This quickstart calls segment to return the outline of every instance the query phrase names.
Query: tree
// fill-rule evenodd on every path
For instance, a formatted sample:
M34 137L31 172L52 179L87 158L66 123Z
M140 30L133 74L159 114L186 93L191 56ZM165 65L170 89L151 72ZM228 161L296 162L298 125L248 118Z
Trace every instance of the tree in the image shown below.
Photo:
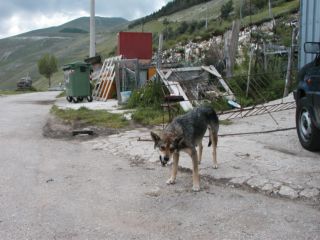
M184 22L181 22L177 29L177 33L180 34L184 34L187 30L189 27L188 23L186 21L182 21Z
M47 78L49 83L49 89L51 86L51 77L53 74L54 73L58 71L57 62L57 60L55 56L48 53L47 53L43 55L43 57L39 59L38 64L38 69L39 73Z
M222 5L220 10L221 14L221 18L223 19L227 19L232 11L234 10L233 6L233 2L234 1L230 0L228 2Z
M163 21L163 25L165 26L165 35L164 33L165 39L168 39L168 27L170 23L166 17Z

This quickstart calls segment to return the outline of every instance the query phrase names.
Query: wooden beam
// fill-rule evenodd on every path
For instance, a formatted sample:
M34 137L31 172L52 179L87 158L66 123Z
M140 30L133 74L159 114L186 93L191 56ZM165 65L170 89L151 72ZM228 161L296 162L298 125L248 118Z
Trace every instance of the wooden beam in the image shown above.
M213 65L208 66L210 67L206 66L202 66L202 69L212 74L217 77L219 81L229 96L230 99L233 100L235 99L235 95L234 94L231 90L227 83L224 80L221 75L216 69Z
M188 111L192 109L193 109L193 107L185 93L178 82L170 81L167 80L166 76L168 73L165 75L160 69L157 69L157 71L161 79L165 85L168 89L170 93L170 94L182 96L183 97L185 101L183 101L179 102L180 106L182 107L184 111ZM170 74L172 73L170 70Z

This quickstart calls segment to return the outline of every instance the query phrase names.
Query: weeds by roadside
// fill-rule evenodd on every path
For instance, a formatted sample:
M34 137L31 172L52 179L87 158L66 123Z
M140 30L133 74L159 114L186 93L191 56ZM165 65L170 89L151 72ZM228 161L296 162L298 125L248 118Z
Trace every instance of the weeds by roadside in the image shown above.
M31 90L0 90L0 95L13 95L18 94L31 93L36 92L38 91L34 88L29 89Z
M63 91L57 95L56 98L66 97L66 91Z
M163 123L167 123L169 119L169 116L167 112L165 112L161 109L155 109L151 107L138 107L134 113L133 111L132 118L134 121L144 125L158 125Z
M110 128L117 128L115 129L123 128L129 125L129 122L120 114L118 114L110 113L104 110L91 110L84 107L81 107L81 108L77 110L71 109L60 109L56 106L55 105L50 109L52 114L69 123L71 123L75 121L79 121L84 124L93 125Z
M125 108L131 109L135 108L137 110L132 113L132 119L136 122L145 125L158 125L168 121L169 117L167 112L165 112L161 106L164 102L165 91L162 86L162 82L158 80L154 80L147 83L144 87L140 89L134 90L128 102L125 106Z

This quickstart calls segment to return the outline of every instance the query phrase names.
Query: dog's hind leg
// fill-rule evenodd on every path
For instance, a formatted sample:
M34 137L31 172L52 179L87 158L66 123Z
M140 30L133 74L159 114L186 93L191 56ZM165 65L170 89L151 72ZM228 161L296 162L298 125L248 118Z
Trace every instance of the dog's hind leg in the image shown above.
M210 137L212 144L212 148L213 148L212 152L213 162L213 168L216 169L218 168L217 157L217 151L216 151L218 140L218 136L216 132L210 131Z
M179 157L179 153L174 153L173 156L173 163L171 172L171 176L167 181L166 183L169 185L170 184L175 184L176 177L177 175L178 167Z
M199 166L201 164L202 156L203 149L202 140L199 144L198 154L198 158Z

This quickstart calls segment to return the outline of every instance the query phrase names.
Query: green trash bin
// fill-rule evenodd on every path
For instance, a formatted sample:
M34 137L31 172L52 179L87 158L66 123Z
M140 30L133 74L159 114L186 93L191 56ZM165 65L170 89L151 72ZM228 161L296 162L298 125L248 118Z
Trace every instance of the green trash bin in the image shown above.
M93 100L92 95L90 80L90 74L91 68L90 64L89 64L82 62L76 62L74 63L68 64L63 66L64 75L66 90L67 101L76 103L82 101L86 98L89 103Z

